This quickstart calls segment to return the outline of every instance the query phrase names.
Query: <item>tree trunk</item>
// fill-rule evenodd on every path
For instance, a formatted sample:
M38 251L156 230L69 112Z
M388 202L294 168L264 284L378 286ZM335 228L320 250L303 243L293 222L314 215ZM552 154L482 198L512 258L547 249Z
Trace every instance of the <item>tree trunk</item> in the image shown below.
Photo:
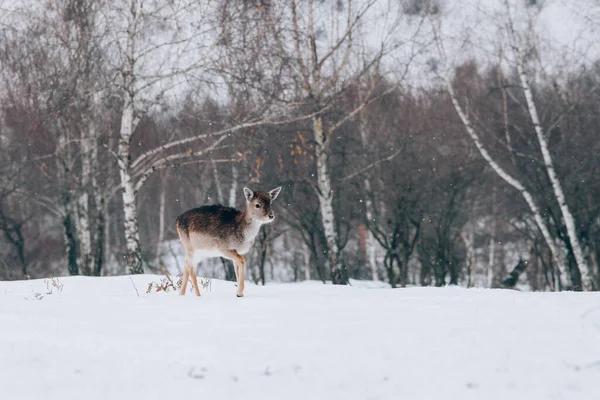
M93 266L92 244L91 235L89 215L89 198L87 192L82 192L79 196L77 202L77 227L76 232L79 244L79 253L78 262L82 275L91 275Z
M124 217L124 229L127 249L126 258L127 266L130 274L142 274L143 270L137 216L136 202L133 183L129 168L130 161L129 154L129 141L132 135L122 132L125 130L122 125L121 137L119 143L119 149L118 153L119 159L119 169L123 193L122 194ZM122 124L127 124L129 121L129 115L134 113L131 106L131 110L124 110Z
M388 280L388 281L392 288L396 288L397 286L397 279L395 271L393 250L388 250L384 258L384 265L387 272Z
M96 249L94 267L95 265L94 276L101 276L104 262L105 235L106 231L105 226L105 216L104 211L105 205L103 196L99 196L97 204L96 229Z
M464 243L466 250L466 260L467 282L467 289L473 286L472 277L473 262L474 252L474 236L473 227L471 223L467 223L466 231L462 231L461 237Z
M96 243L93 265L94 265L93 276L101 276L104 261L105 231L106 220L105 217L106 207L104 194L98 183L99 172L98 153L98 141L97 132L94 128L92 137L91 162L93 169L91 177L91 188L94 200L95 210L96 229L95 230L95 245Z
M71 214L70 210L66 209L63 218L63 228L64 240L66 251L68 270L70 275L79 275L80 273L77 262L77 248L74 229L72 221Z
M376 243L371 230L367 230L366 243L366 253L371 272L371 279L375 281L379 280L379 279L376 261ZM371 188L371 184L369 178L364 178L363 183L365 198L365 217L369 224L373 219L373 207L372 200L370 196ZM368 144L366 122L364 113L361 112L359 124L362 145L366 148Z
M490 237L488 257L487 280L487 287L492 289L494 279L495 251L496 239L495 234L496 236L496 221L494 215L493 217L491 230Z
M322 222L327 248L327 266L329 270L331 279L334 284L347 284L347 274L344 267L341 263L338 245L337 233L335 228L333 206L333 192L331 186L331 178L328 169L328 144L324 133L322 117L320 115L313 118L313 129L316 145L317 169L317 194L319 201Z
M261 231L261 238L260 242L261 246L260 254L259 267L259 280L264 287L265 283L265 267L268 250L268 231L269 227L264 227Z
M21 271L24 277L28 277L27 270L27 265L25 255L25 241L24 237L22 233L22 225L18 224L15 228L14 233L17 239L13 241L16 248L18 258L21 265Z
M134 72L135 59L134 55L138 6L137 1L133 0L131 4L131 9L128 15L128 32L125 64L123 74L123 85L122 96L123 104L118 149L118 163L121 182L124 217L124 230L126 242L126 262L130 274L142 274L143 270L135 194L135 186L131 174L131 166L130 145L132 136L138 121L135 117L134 93L135 95Z
M91 220L91 213L89 205L89 194L92 171L91 156L92 158L92 147L96 144L92 142L93 132L93 123L89 118L85 118L86 123L81 132L81 145L80 149L81 167L81 178L79 182L79 188L80 192L77 201L77 236L79 243L79 258L78 263L80 268L80 272L85 275L91 275L94 270L94 261L92 245Z
M27 265L25 255L25 240L22 231L23 224L21 222L13 221L4 213L2 199L0 199L0 228L9 242L14 246L17 253L18 260L21 265L22 276L27 278Z
M222 263L224 270L225 276L225 280L227 281L231 281L236 282L237 280L233 263L228 260L224 258L221 258Z
M598 258L598 254L596 249L593 245L590 252L590 257L592 262L591 265L595 267L595 283L596 281L595 289L597 290L599 289L600 271L600 264Z
M124 217L124 230L127 250L126 257L127 266L130 274L141 274L143 271L139 233L134 185L130 170L130 143L133 132L134 124L134 113L133 98L128 91L124 91L124 103L121 121L121 126L118 150L118 163L122 189L122 194Z
M216 162L213 160L211 160L216 189L217 191L217 203L223 204L222 203L224 200L224 196L223 191L220 180L219 173Z
M303 240L302 247L303 252L304 264L305 280L309 281L311 279L310 266L310 250L306 243Z
M63 239L65 246L65 254L67 262L68 271L70 275L80 275L77 256L77 245L75 228L73 225L73 211L72 190L70 180L70 171L71 159L68 145L69 141L68 132L65 127L60 126L59 120L58 148L60 152L56 160L57 164L58 178L62 193L61 199L63 226Z
M160 270L163 264L162 259L162 254L161 247L163 243L164 239L165 221L165 205L166 197L165 184L164 179L161 179L160 195L159 206L159 226L157 242L155 262L155 268Z
M238 192L238 169L235 163L231 163L232 180L230 188L229 198L228 203L229 203L229 207L236 207L237 199L238 195L237 190Z

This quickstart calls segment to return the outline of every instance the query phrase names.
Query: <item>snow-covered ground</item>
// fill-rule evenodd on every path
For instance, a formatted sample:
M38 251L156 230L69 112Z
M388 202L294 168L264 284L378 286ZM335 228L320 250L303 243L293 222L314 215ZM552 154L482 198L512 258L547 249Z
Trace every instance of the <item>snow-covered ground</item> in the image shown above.
M0 282L0 397L4 399L220 399L513 399L598 399L600 391L600 293L522 293L513 291L448 288L372 289L364 287L337 287L314 282L246 287L246 298L236 298L234 284L215 280L201 298L165 293L145 294L147 283L161 279L157 275L101 278L60 278L62 293L45 294L47 280ZM45 296L37 301L36 292Z

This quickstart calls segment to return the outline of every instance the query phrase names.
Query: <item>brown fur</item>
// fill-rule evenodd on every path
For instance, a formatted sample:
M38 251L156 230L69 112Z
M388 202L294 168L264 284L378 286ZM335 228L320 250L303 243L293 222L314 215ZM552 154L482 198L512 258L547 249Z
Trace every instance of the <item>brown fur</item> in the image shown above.
M204 251L209 257L218 256L228 258L234 262L238 284L237 297L243 297L245 263L244 254L251 248L261 225L272 221L274 217L272 202L278 195L282 188L278 188L266 193L262 192L253 192L244 187L246 198L246 208L242 211L220 205L208 205L192 209L179 216L176 221L176 228L186 252L186 262L183 280L183 284L180 294L184 296L190 275L196 295L200 296L196 275L192 268L191 261L194 251Z

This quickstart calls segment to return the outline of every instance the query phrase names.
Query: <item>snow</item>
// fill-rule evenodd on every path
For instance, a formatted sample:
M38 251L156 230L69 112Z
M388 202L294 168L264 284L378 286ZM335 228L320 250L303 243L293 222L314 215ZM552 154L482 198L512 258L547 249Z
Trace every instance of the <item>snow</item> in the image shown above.
M361 287L340 287L311 282L260 286L247 285L244 298L236 298L233 283L213 280L211 290L204 290L202 298L165 293L144 294L148 283L159 280L160 276L145 275L101 278L73 277L59 279L64 288L35 301L35 292L45 294L47 280L0 282L0 386L3 399L137 399L141 398L276 399L596 399L600 389L600 293L523 293L514 291L449 288L372 289Z

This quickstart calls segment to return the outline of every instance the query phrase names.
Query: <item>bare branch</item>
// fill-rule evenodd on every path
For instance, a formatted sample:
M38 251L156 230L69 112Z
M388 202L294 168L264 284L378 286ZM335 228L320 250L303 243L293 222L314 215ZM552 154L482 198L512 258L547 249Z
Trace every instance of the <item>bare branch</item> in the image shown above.
M149 158L154 156L164 151L174 147L204 139L226 135L248 128L251 128L259 126L272 126L283 125L301 121L311 118L322 113L332 106L326 106L319 110L310 114L303 115L299 117L281 120L258 119L214 132L210 133L201 134L191 137L174 141L163 145L149 151L141 155L132 163L131 167L135 169L143 162Z
M373 168L382 163L393 160L395 157L401 153L402 149L400 149L395 152L381 159L377 160L353 173L342 178L342 182L353 178Z

